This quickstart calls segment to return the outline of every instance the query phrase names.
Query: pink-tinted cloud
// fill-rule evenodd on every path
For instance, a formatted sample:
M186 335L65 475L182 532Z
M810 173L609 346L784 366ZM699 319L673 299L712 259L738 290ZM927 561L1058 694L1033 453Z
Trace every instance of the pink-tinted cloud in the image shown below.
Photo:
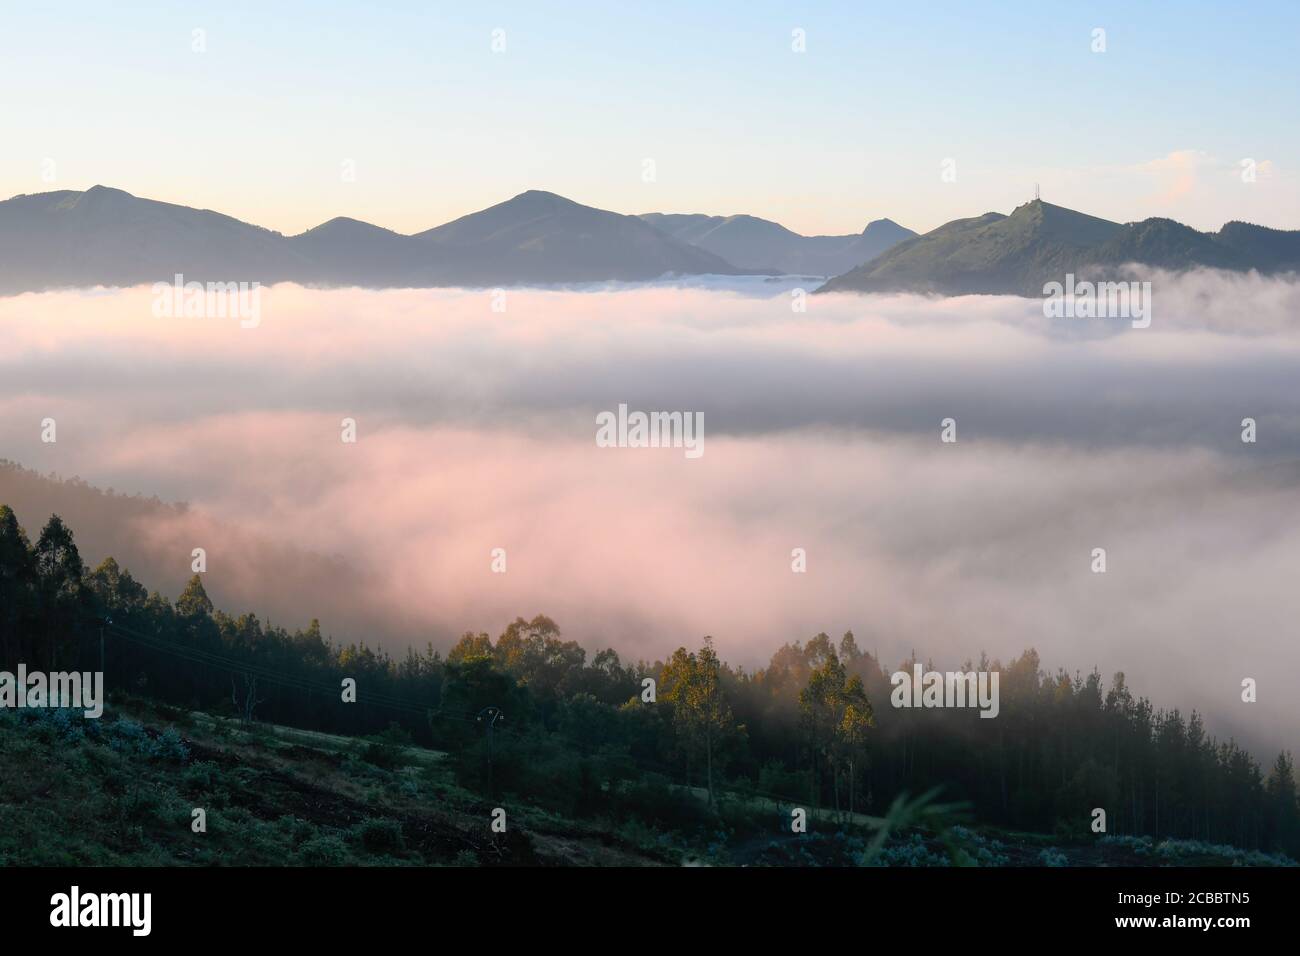
M1300 610L1290 576L1300 557L1300 474L1296 470L1297 287L1289 282L1203 274L1157 277L1157 310L1151 330L1051 325L1035 300L814 297L807 313L792 312L787 287L765 296L708 288L508 293L506 313L492 312L490 293L269 290L257 330L218 320L153 319L148 289L101 295L60 294L0 300L0 330L10 348L0 363L0 441L25 465L191 502L194 508L94 532L100 550L130 548L146 583L183 581L193 546L208 549L210 588L221 603L293 626L315 615L339 638L444 644L465 628L494 630L518 614L548 613L581 642L651 659L712 633L728 659L757 665L781 642L849 628L890 662L915 650L947 661L1037 647L1050 665L1126 672L1155 697L1212 712L1221 728L1275 742L1300 714L1300 704L1267 681L1300 668L1300 653L1285 632ZM598 449L593 414L623 401L648 409L704 409L705 455L692 461L678 449ZM1259 710L1243 713L1236 688L1244 675L1262 681ZM1261 443L1244 447L1237 437L1245 414L1261 422ZM37 423L47 415L59 421L58 444L40 444ZM958 418L959 442L938 442L942 416ZM1094 547L1107 548L1109 572L1090 573ZM791 573L791 549L807 549L808 573ZM340 441L342 418L358 420L358 442ZM492 573L491 549L506 548L508 572Z

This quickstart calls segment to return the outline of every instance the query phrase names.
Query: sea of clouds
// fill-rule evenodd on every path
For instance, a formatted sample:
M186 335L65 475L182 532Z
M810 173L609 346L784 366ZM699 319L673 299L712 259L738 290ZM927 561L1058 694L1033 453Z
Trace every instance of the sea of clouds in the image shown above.
M296 627L316 615L337 639L444 645L465 629L496 631L516 615L548 614L589 649L611 644L626 657L655 659L711 633L728 661L760 665L781 642L850 629L891 667L912 651L952 667L983 652L1006 659L1033 645L1050 669L1126 671L1131 685L1160 704L1207 712L1212 731L1270 747L1288 745L1300 720L1297 572L1300 568L1300 282L1206 272L1177 277L1155 273L1152 327L1132 330L1126 320L1045 319L1041 301L1008 297L810 296L797 312L799 280L737 280L550 290L313 290L287 285L261 290L260 326L242 329L237 318L156 318L149 287L0 298L0 457L102 486L192 503L190 509L74 528L88 560L127 555L138 578L175 596L196 546L209 552L208 588L218 605ZM597 448L595 415L623 403L632 409L703 412L705 455L692 461L679 449ZM1240 702L1241 678L1259 680L1260 703ZM21 517L33 535L46 515L30 501ZM1258 443L1240 442L1242 418L1258 421ZM506 548L508 573L491 573L491 549ZM940 443L940 420L956 419L958 442ZM791 549L807 549L807 574L791 573ZM357 420L357 444L340 441L342 418ZM1095 547L1107 549L1107 574L1090 571ZM57 443L40 441L44 418L57 420Z

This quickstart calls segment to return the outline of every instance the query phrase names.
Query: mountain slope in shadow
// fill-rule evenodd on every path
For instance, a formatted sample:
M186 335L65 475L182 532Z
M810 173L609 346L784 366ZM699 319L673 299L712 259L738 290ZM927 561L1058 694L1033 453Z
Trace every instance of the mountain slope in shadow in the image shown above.
M405 642L428 635L423 623L401 621L377 595L382 592L374 572L338 556L323 554L284 541L264 531L178 503L98 488L80 479L42 474L0 457L0 504L11 507L33 542L50 516L57 513L76 534L76 544L89 570L110 555L140 579L172 596L180 594L189 578L191 549L201 541L212 562L204 583L217 603L252 610L263 618L296 626L308 623L299 616L308 608L329 631Z
M666 274L738 274L743 272L718 256L660 232L637 218L584 206L551 193L529 191L501 204L411 237L353 219L338 217L292 238L215 212L135 197L121 190L97 186L83 192L63 191L15 197L0 203L0 294L98 286L120 287L171 281L180 273L186 282L295 282L321 286L408 287L543 284L655 279Z
M128 286L157 281L171 281L176 272L196 281L305 281L312 273L312 264L277 233L210 211L139 198L120 190L97 186L83 192L63 191L15 197L0 204L0 294L64 287Z
M713 253L741 268L759 272L834 276L866 263L895 245L918 234L888 219L874 220L859 234L836 236L803 236L771 221L747 215L719 216L649 213L639 217L667 234Z
M639 219L585 206L549 192L531 190L497 205L414 236L429 248L435 274L440 280L469 284L498 284L528 282L585 282L611 279L632 281L652 279L667 274L739 274L743 271L717 255L667 235Z

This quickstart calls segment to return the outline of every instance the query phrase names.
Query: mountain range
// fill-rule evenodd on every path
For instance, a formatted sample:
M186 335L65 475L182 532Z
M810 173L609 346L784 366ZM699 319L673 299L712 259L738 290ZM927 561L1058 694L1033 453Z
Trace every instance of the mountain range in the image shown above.
M118 189L96 186L83 192L63 191L15 197L0 204L0 293L95 285L122 286L169 280L177 272L194 281L290 281L323 286L411 287L650 280L666 274L736 274L742 271L706 250L666 235L639 218L584 206L548 192L528 191L500 204L415 235L404 235L353 219L336 218L292 238L218 213L136 197Z
M739 266L716 252L712 242L696 242L657 227L650 218L624 215L586 206L549 192L530 190L497 205L410 236L341 216L291 237L214 212L141 198L117 189L97 185L91 189L16 196L0 204L0 295L67 287L124 286L170 280L179 272L188 281L290 281L319 286L405 287L518 285L651 280L666 275L774 274L827 255L798 253L799 244L841 246L836 262L855 266L911 232L874 222L860 237L804 237L754 217L730 217L770 227L780 241L747 243L755 255Z
M916 233L888 219L880 219L869 223L862 233L838 236L802 236L774 222L748 215L719 216L649 213L640 217L667 234L709 251L740 268L757 273L775 273L791 275L836 276L871 260L903 240L915 237Z
M937 293L943 295L982 294L1043 295L1043 285L1072 273L1080 280L1122 279L1130 265L1139 264L1177 271L1200 267L1271 273L1300 270L1300 231L1277 230L1241 222L1231 222L1215 233L1203 232L1163 217L1123 225L1036 200L1018 206L1009 216L993 212L974 218L957 220L896 245L874 259L830 280L817 291Z
M494 206L411 236L339 216L299 235L287 236L216 212L140 198L115 188L19 195L0 203L0 294L92 286L128 286L170 280L179 272L188 281L295 282L316 286L408 287L537 285L650 280L667 275L834 275L818 291L1041 295L1044 284L1074 273L1078 279L1117 278L1134 262L1178 271L1199 266L1270 273L1300 270L1300 233L1232 221L1215 233L1201 232L1166 218L1120 224L1036 200L1006 215L996 212L950 222L920 236L888 219L873 220L859 235L801 236L774 222L747 215L719 216L650 213L634 217L586 206L549 192L530 190Z

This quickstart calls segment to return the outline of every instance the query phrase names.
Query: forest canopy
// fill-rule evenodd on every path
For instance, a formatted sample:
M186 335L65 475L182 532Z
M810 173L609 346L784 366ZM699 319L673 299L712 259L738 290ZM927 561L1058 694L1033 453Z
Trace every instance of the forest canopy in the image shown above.
M653 776L705 790L710 804L729 789L852 812L880 813L899 796L942 788L945 799L964 802L980 822L1043 832L1086 834L1094 807L1106 808L1109 833L1225 842L1247 848L1300 854L1300 819L1292 757L1284 751L1265 770L1248 751L1211 735L1198 713L1156 706L1130 689L1124 675L1048 673L1032 647L1011 660L965 661L960 668L1000 674L1000 713L990 721L971 708L901 709L890 706L890 670L848 632L836 640L823 633L779 647L765 666L751 671L722 662L708 636L662 661L624 662L612 648L589 654L545 615L515 619L498 636L468 631L449 650L408 648L398 656L362 641L334 642L315 620L292 631L214 608L197 573L174 602L150 590L110 557L91 570L83 564L71 529L55 514L32 541L9 506L0 506L0 662L6 667L103 670L109 691L261 721L349 735L398 732L425 746L460 755L469 778L478 773L473 756L492 746L491 777L482 786L566 800L565 812L593 814L617 787ZM356 704L343 704L339 690L345 680L355 681ZM494 709L491 739L485 740L482 713ZM907 672L921 662L914 655L896 668ZM570 782L555 788L544 775Z

